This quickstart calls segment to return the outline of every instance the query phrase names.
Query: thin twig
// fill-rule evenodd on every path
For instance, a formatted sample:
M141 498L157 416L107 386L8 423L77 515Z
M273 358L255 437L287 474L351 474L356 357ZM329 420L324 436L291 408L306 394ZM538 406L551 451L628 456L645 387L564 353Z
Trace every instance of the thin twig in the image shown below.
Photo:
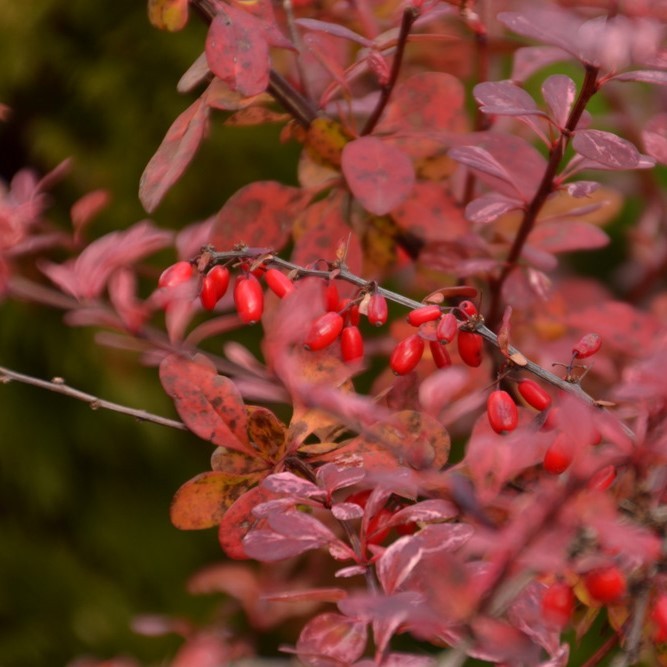
M413 25L419 16L419 11L414 7L407 7L403 13L401 23L391 70L388 82L381 89L380 97L376 106L366 122L361 132L362 136L370 134L378 123L388 103L398 78L402 64L405 48L410 31Z
M617 633L614 633L605 641L585 663L583 663L581 667L597 667L600 663L619 643L619 637Z
M144 410L136 409L108 401L68 386L62 378L53 378L50 382L13 371L0 366L0 383L7 383L15 381L34 386L73 398L87 403L92 410L105 409L132 416L139 421L150 422L180 430L188 430L184 423L150 413Z

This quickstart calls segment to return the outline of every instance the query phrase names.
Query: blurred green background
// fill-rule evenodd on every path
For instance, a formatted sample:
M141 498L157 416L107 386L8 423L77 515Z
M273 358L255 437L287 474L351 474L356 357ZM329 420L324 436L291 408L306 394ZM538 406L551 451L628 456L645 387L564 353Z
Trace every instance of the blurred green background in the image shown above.
M214 531L183 534L169 525L169 500L182 482L209 467L210 447L188 435L105 411L92 412L85 404L29 386L13 383L0 386L0 665L4 667L56 666L86 654L104 658L126 652L149 664L165 664L179 643L175 638L156 639L135 636L128 627L133 616L148 612L190 616L204 621L213 611L216 600L187 596L184 583L197 568L222 558ZM0 123L0 175L5 181L27 165L44 175L68 156L74 159L70 175L54 189L49 217L68 230L70 206L85 192L108 187L114 200L89 229L89 238L128 227L145 216L136 196L140 174L173 120L192 100L176 93L176 82L202 49L206 29L195 16L184 32L169 35L149 26L144 0L22 0L0 0L0 41L3 55L0 76L0 101L13 109L9 122ZM0 302L0 365L42 378L63 376L69 385L117 402L173 416L173 408L159 386L155 369L142 368L132 355L97 347L92 331L68 328L62 321L62 313L27 304ZM279 144L275 127L230 131L214 121L210 137L186 175L153 217L158 225L175 229L212 214L241 185L260 178L294 179L296 148ZM173 256L162 255L155 265L170 263Z

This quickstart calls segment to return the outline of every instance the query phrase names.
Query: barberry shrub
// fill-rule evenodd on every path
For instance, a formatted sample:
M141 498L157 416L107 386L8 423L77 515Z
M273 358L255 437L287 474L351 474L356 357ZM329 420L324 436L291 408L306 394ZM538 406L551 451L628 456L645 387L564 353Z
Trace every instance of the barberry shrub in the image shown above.
M170 509L173 525L184 530L216 528L225 561L193 577L192 590L224 593L240 601L250 627L260 633L298 615L298 631L282 650L309 666L461 665L470 657L500 665L567 665L575 644L598 619L590 666L617 652L618 665L645 660L667 665L664 616L667 387L665 201L660 171L667 160L667 117L660 109L667 78L663 3L545 2L536 4L413 0L381 4L200 0L150 0L148 17L156 27L177 32L201 17L208 25L203 52L177 85L191 99L148 163L139 187L140 202L152 214L189 165L212 123L240 126L280 123L282 139L302 146L295 186L269 180L246 184L207 219L173 234L145 221L95 240L64 263L53 259L70 241L46 230L44 182L22 173L2 195L0 278L4 294L65 307L69 324L111 328L105 341L142 352L142 360L153 365L185 428L214 447L210 467L178 488ZM226 664L254 650L232 631L223 610L218 625L188 631L174 665ZM621 233L624 253L602 280L578 270L572 252L598 252ZM72 216L75 237L103 203L93 194L81 200ZM176 622L137 620L136 630L154 634L182 627ZM147 271L148 256L173 246L173 265ZM261 359L242 344L251 327L261 331ZM223 357L206 351L222 335L233 341ZM36 284L31 259L36 265L55 289ZM624 200L632 211L617 225Z

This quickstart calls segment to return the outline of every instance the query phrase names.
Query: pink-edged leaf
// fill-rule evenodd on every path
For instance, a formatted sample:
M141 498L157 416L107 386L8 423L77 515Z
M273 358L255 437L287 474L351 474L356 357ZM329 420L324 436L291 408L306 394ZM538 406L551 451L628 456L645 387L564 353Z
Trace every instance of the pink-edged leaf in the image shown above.
M359 519L363 516L364 512L363 508L359 504L343 502L334 504L331 509L333 516L340 521L345 521Z
M543 111L539 110L534 100L530 94L511 81L498 81L496 82L484 82L476 85L473 90L473 94L480 106L480 110L487 114L502 115L545 115Z
M251 247L261 247L279 250L287 243L294 219L303 206L308 195L298 188L287 186L274 181L258 181L243 187L230 197L216 216L211 235L210 242L215 248L228 248L238 243L243 243Z
M263 562L274 562L298 556L310 550L318 549L328 543L318 538L304 535L287 536L268 529L259 529L251 530L243 539L243 549L247 557Z
M667 114L662 113L654 116L645 124L642 130L642 138L645 149L648 154L662 164L667 164Z
M558 127L562 129L565 128L570 111L576 96L576 84L570 77L560 74L548 76L542 85L542 94L549 109L551 117Z
M366 475L366 471L362 468L339 467L332 463L328 463L318 468L316 475L319 483L326 491L329 496L335 491L358 483L363 480Z
M498 193L491 193L481 196L470 202L465 209L465 215L466 219L473 223L486 224L494 221L501 216L510 211L518 209L523 206L523 202L517 199L510 199Z
M520 192L512 177L499 161L497 161L489 151L479 146L463 146L449 151L449 156L453 159L465 165L470 168L488 175L500 180L511 186L518 192Z
M592 181L578 181L576 182L566 184L563 188L568 194L575 198L588 197L600 188L600 183Z
M597 226L583 221L556 221L554 222L544 222L538 225L531 234L530 240L532 245L549 253L558 253L599 248L609 244L609 236Z
M142 221L128 229L107 234L88 245L81 253L78 258L59 265L44 261L39 266L46 275L63 290L80 299L96 298L101 294L110 277L116 270L133 264L144 257L166 247L173 238L171 232L157 229L149 221Z
M347 591L339 588L316 588L314 589L299 590L268 594L261 596L263 600L273 601L296 602L308 601L323 602L337 602L348 597Z
M248 532L256 526L265 524L265 520L256 518L252 511L258 504L269 501L275 498L275 494L260 486L252 488L238 498L224 514L220 522L218 537L221 547L228 557L239 560L248 559L249 555L244 551L243 540Z
M373 43L369 40L361 35L340 24L315 19L303 18L297 18L295 21L296 24L310 31L323 32L327 34L354 42L366 47L371 47Z
M246 96L256 95L266 90L269 80L270 61L268 44L261 21L245 11L231 5L218 5L218 13L212 21L207 35L205 49L208 65L213 73L233 89Z
M301 662L307 667L331 667L335 665L350 665L360 658L366 648L367 636L366 623L332 612L328 612L319 615L309 621L302 630L296 645L296 651Z
M271 475L264 480L263 486L276 494L286 495L298 498L323 498L325 494L321 489L311 482L295 475L290 472L279 472Z
M561 48L549 46L536 46L518 48L514 55L511 77L512 80L518 83L525 82L528 78L541 69L556 62L571 59L572 56Z
M141 202L147 212L152 213L157 207L166 193L181 176L193 158L206 133L208 125L208 107L199 99L178 116L167 132L162 142L146 167L140 179L139 196Z
M667 72L656 70L634 70L612 76L609 80L628 82L643 82L651 84L663 85L667 85Z
M598 130L582 130L576 132L572 144L575 151L580 154L611 169L633 169L638 167L640 162L640 154L636 147L630 142L612 133Z
M425 554L430 554L438 552L453 552L459 549L469 541L473 535L475 531L471 525L464 523L434 523L426 526L417 534L414 537L418 542ZM441 508L446 512L446 508Z
M327 544L333 542L337 539L332 531L320 521L312 515L297 511L277 511L269 514L268 518L268 522L272 530L280 534L288 537L297 535L302 538L316 540L321 545Z
M179 414L190 430L203 439L227 448L253 455L254 453L248 441L246 409L238 389L230 379L218 374L213 366L184 358L177 355L170 355L160 363L160 380L166 392L174 401Z
M376 563L376 572L381 585L385 593L392 594L397 591L422 558L422 550L418 541L412 536L405 536L398 539L387 548Z
M258 483L264 474L236 475L222 472L212 471L198 475L181 486L175 495L170 508L170 518L175 527L184 530L195 530L209 528L219 524L225 512L240 496Z
M395 208L408 197L415 182L415 174L411 160L401 151L375 137L363 137L347 143L343 150L341 161L342 171L353 194L366 210L376 215L383 215Z

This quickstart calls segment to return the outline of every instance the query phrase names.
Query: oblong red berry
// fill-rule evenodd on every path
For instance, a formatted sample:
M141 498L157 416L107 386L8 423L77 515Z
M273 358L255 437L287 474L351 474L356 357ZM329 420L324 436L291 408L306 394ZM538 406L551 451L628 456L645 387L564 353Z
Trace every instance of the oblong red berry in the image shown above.
M166 268L161 274L158 280L158 288L173 287L188 281L192 276L194 272L194 267L189 261L179 261Z
M549 393L533 380L527 379L522 379L517 386L519 393L528 404L537 410L542 411L549 407L551 405L552 399Z
M340 304L340 295L335 281L331 280L326 284L324 291L324 306L326 311L338 311Z
M238 315L243 323L248 324L252 324L260 320L263 312L264 300L263 290L258 280L252 273L237 276L235 283L233 296Z
M408 315L407 320L410 325L417 327L425 323L439 319L442 313L440 306L433 304L431 305L426 305L412 310Z
M603 491L609 488L614 481L617 475L615 466L613 464L609 464L596 472L588 481L587 488L591 490Z
M568 469L574 458L574 446L571 440L565 434L561 433L548 448L543 459L543 466L546 471L552 474L560 474L564 472Z
M345 326L341 334L341 352L343 360L347 362L355 361L362 358L364 349L362 336L358 327L354 325Z
M590 333L583 336L572 349L572 353L575 358L581 359L589 357L597 353L601 346L601 339L599 335L594 333Z
M436 367L440 369L448 367L452 364L450 356L445 346L437 341L429 341L429 344L432 357Z
M571 587L563 582L555 582L548 587L543 593L541 601L541 610L543 618L548 625L552 625L562 629L567 626L573 614L575 603L575 597Z
M204 277L200 291L200 300L203 307L207 310L212 310L218 302L225 294L228 288L230 280L230 271L225 267L218 265L212 268Z
M463 300L458 306L459 309L469 317L473 317L478 315L478 310L474 303L468 300Z
M462 361L467 365L473 367L477 367L481 365L483 356L483 340L481 336L473 332L463 331L459 331L457 341L457 348Z
M584 577L584 584L590 596L596 601L604 604L616 602L625 596L627 589L627 585L625 575L615 566L609 566L595 569L587 573Z
M318 351L327 347L335 341L343 328L344 320L342 316L338 313L333 311L329 311L319 317L314 321L304 342L306 348L313 351Z
M358 303L354 302L349 298L341 299L339 310L344 317L346 323L355 326L359 325L360 318L359 307Z
M388 306L385 296L377 292L371 294L367 309L367 316L369 323L375 326L380 326L387 322L388 314Z
M425 345L424 341L419 334L412 334L398 343L392 352L389 362L391 368L396 375L404 375L412 371L420 361L424 351Z
M438 322L435 333L437 340L441 343L449 343L454 340L458 331L458 322L455 316L451 312L443 315L441 319Z
M650 615L650 619L654 627L653 632L654 641L661 643L667 641L667 594L663 593L658 596L653 605Z
M511 396L505 390L495 390L490 393L487 400L487 416L492 429L498 433L514 430L518 424L518 411L515 403Z
M269 268L264 275L264 279L270 289L281 299L286 295L293 291L295 287L293 282L282 272L273 268Z

